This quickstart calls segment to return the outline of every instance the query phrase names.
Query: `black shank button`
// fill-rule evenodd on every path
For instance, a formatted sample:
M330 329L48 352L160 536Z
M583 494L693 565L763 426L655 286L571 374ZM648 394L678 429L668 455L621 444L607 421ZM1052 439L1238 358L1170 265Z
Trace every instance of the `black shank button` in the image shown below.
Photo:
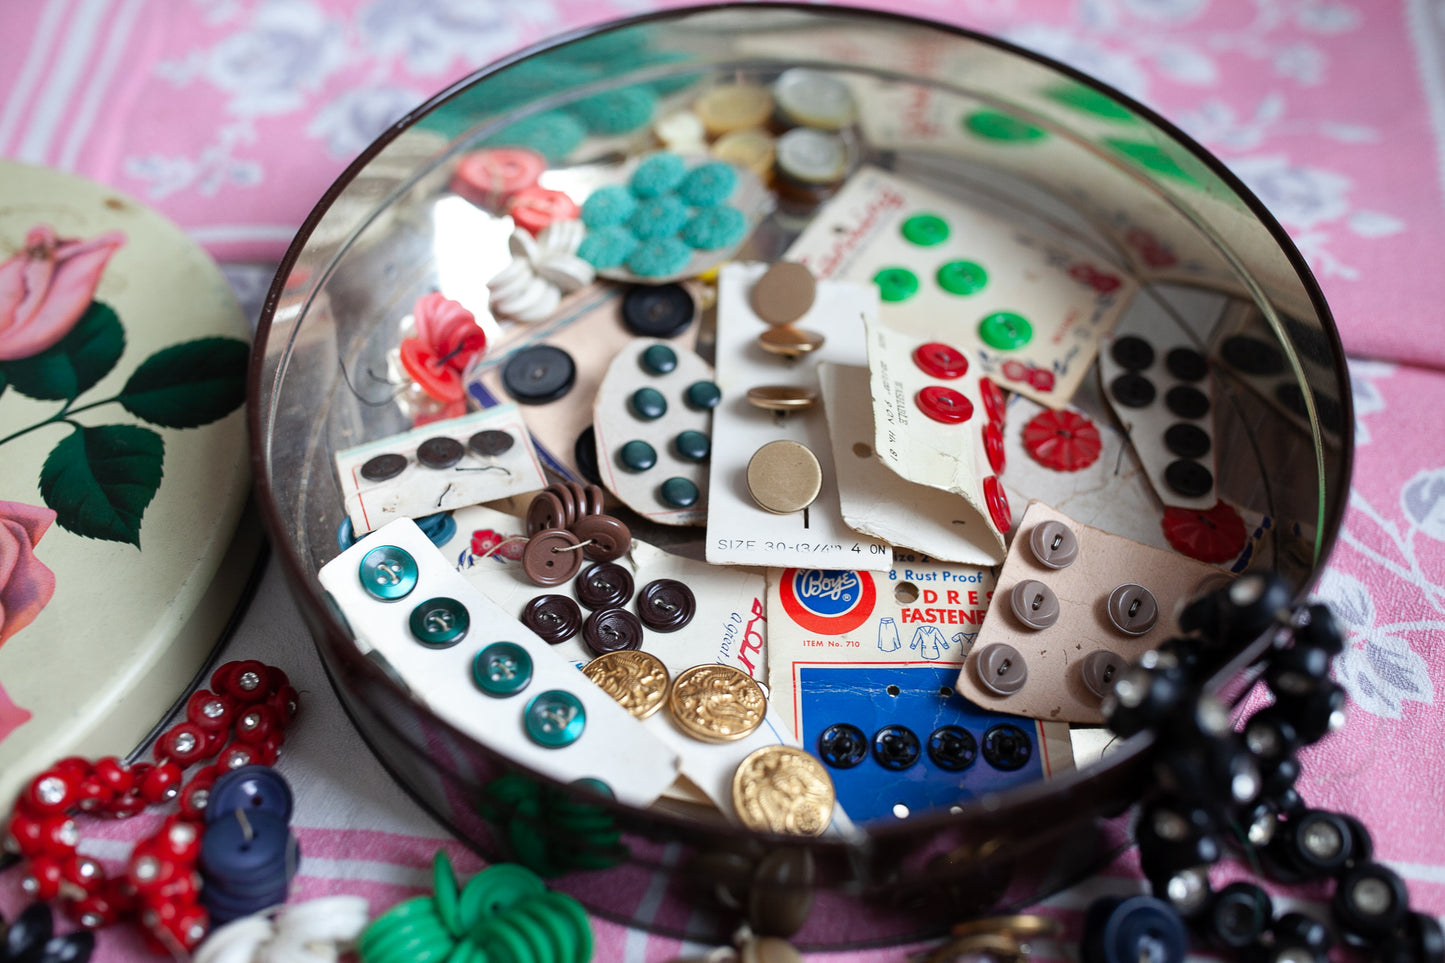
M515 352L508 360L502 369L502 381L505 389L518 403L534 405L546 404L562 397L573 387L576 375L576 363L566 351L551 345L534 345Z

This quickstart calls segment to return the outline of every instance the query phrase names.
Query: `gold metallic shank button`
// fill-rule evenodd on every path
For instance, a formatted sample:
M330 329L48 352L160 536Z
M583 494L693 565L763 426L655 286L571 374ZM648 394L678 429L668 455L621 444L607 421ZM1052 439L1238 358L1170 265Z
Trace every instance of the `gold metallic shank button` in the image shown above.
M652 654L638 650L624 650L606 653L593 659L581 670L588 678L636 718L645 719L657 712L665 701L669 686L669 674L663 662Z
M776 745L760 748L745 758L734 773L731 790L733 805L742 823L751 830L810 836L821 835L830 823L835 800L835 791L827 772L819 761L801 749Z
M736 741L743 738L759 727L766 713L767 701L760 686L747 674L733 667L719 664L706 664L692 667L680 673L672 683L668 696L668 707L674 721L683 732L698 740L716 743Z

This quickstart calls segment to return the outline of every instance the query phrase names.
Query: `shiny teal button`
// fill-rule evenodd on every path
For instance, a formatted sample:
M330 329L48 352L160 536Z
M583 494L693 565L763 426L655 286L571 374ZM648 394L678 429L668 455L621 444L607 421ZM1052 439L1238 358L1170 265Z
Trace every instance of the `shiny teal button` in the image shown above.
M524 710L524 727L529 737L537 744L547 748L561 748L576 742L584 732L586 721L585 707L575 695L565 690L548 690L533 697Z
M1026 344L1032 339L1032 328L1030 323L1022 316L1013 312L999 311L984 317L979 324L979 335L986 344L998 350L1013 350Z
M697 410L708 410L716 407L720 401L721 396L720 389L712 381L698 381L689 386L686 392L686 401L689 406Z
M629 400L629 405L634 414L643 419L650 421L659 419L664 415L667 409L666 398L656 389L644 387L637 390L632 394Z
M880 270L873 276L873 281L879 289L881 299L886 302L901 302L915 295L919 288L919 279L912 271L901 267L888 267Z
M638 472L645 471L656 465L657 457L655 449L645 441L633 440L624 444L619 452L619 459L623 467L631 471Z
M673 443L674 450L679 457L692 462L702 462L710 455L710 440L704 433L694 430L685 430L676 436Z
M359 569L359 575L362 586L372 597L386 601L394 601L405 597L415 588L418 578L418 567L413 557L405 550L397 546L385 545L371 550L362 559Z
M611 787L604 781L595 777L583 777L573 781L571 785L582 790L592 792L610 799L616 799L615 794Z
M475 656L472 666L473 679L478 688L486 694L498 697L508 697L521 692L530 683L533 673L533 662L528 652L517 643L503 641L489 644Z
M676 353L666 345L655 344L648 347L643 353L641 359L642 365L648 372L659 375L669 373L676 369L678 361Z
M446 648L459 642L465 635L469 627L469 613L460 601L446 597L436 597L422 602L413 609L409 621L410 628L415 638L424 645L435 648Z
M681 477L673 477L668 479L661 485L660 492L661 501L674 508L688 508L697 503L700 494L696 485L688 479Z

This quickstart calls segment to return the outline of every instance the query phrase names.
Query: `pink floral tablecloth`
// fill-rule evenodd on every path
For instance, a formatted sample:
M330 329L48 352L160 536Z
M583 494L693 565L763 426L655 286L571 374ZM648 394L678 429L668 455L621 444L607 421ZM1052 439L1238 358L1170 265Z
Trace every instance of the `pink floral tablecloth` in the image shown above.
M1352 724L1307 755L1301 789L1311 804L1354 811L1369 823L1381 858L1407 879L1416 907L1445 913L1445 803L1445 716L1436 694L1445 683L1445 444L1438 427L1445 400L1445 269L1445 6L1432 0L896 0L885 7L994 33L1078 67L1159 109L1224 159L1289 229L1328 295L1351 360L1359 448L1349 511L1320 591L1350 628L1350 645L1334 671L1351 692ZM256 303L300 220L348 161L399 115L472 68L557 31L677 4L646 0L8 0L0 5L0 155L78 172L127 191L172 217L220 260L245 300ZM335 892L360 893L380 909L427 886L427 859L445 834L384 778L337 708L274 568L227 656L271 658L312 694L282 767L297 788L299 833L306 856L297 887L301 898ZM678 943L597 920L598 960L665 960L679 952ZM1100 878L1051 901L1076 930L1080 911L1097 893L1138 892L1137 867L1127 856ZM101 857L122 855L146 821L109 825L91 847ZM138 940L119 932L101 939L101 963L142 957ZM22 903L14 871L0 875L0 911L8 915ZM900 960L893 948L819 959ZM449 841L463 872L478 863Z

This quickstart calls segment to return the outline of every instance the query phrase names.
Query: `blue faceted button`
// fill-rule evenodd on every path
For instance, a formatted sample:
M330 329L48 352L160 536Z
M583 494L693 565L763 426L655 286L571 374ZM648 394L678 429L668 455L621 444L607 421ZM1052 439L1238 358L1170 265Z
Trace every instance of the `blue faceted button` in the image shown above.
M371 550L362 559L359 569L359 578L364 589L374 598L385 601L394 601L405 597L415 588L418 578L418 566L413 557L399 546L385 545Z
M533 697L524 710L524 726L528 736L537 744L547 748L561 748L576 742L584 732L586 721L585 707L575 695L565 690L548 690Z

